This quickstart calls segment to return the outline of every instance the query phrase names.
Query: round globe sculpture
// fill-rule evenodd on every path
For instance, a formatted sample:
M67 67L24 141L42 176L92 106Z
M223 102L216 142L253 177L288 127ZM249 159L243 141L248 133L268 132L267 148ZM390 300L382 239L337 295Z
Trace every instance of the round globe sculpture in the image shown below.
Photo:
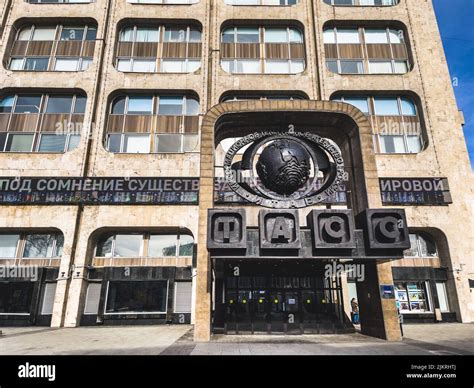
M298 142L285 139L274 141L264 148L256 164L256 170L262 184L270 190L281 195L288 195L292 194L305 185L309 178L311 169L310 163L311 157L308 151Z

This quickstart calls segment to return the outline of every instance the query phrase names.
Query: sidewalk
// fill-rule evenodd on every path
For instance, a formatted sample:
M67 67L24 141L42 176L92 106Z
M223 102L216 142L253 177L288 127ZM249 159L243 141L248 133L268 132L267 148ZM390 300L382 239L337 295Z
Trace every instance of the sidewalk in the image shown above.
M359 333L338 335L306 335L302 336L288 335L214 335L211 342L193 343L192 325L88 327L54 329L50 328L1 328L4 335L0 337L0 354L35 355L41 354L52 355L74 354L79 355L139 355L285 355L459 355L474 354L474 324L449 323L451 324L428 324L404 325L405 336L402 342L393 343L363 335Z

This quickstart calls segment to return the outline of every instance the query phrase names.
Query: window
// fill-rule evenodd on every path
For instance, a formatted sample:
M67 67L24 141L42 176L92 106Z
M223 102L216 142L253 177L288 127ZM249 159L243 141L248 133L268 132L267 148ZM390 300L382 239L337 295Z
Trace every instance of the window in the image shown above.
M0 281L0 315L27 315L30 313L34 286L34 282L15 281L11 282Z
M55 153L56 152L62 152L64 151L67 138L65 135L47 134L42 134L41 137L38 151L41 152Z
M133 135L127 134L129 135L125 135L125 139L123 152L128 153L150 153L150 148L149 150L150 144L149 135Z
M23 254L23 258L49 258L57 256L57 252L62 251L62 247L64 242L63 237L55 234L52 235L48 234L30 234L25 237L25 246Z
M195 98L184 96L166 96L125 96L118 97L112 102L109 128L106 140L106 147L111 152L133 153L168 152L188 152L197 150L198 140L198 117L200 108L199 103ZM126 121L114 121L114 115L122 115L126 116L137 115L142 116L143 120L132 120L133 124L128 125ZM157 116L158 120L152 119L152 116Z
M359 32L358 30L352 30L338 29L336 32L337 43L340 44L356 44L360 43Z
M188 73L193 72L199 69L201 65L201 30L193 26L176 26L159 25L150 27L139 26L125 27L120 31L116 54L116 69L123 72L129 72L152 73L156 72L173 73ZM162 42L163 47L159 49L158 42Z
M398 4L399 0L324 0L325 3L329 5L338 6L393 6Z
M9 134L6 142L5 151L12 152L32 152L32 147L34 135L32 134L16 134L13 133Z
M157 281L112 281L108 283L105 314L125 314L130 313L134 314L157 313L166 313L167 308L168 282L165 280Z
M304 42L303 34L299 29L291 27L240 27L225 28L221 34L221 66L223 70L229 73L240 74L294 74L303 72L305 67Z
M59 59L56 59L54 70L59 71L75 71L79 70L79 60L77 59L57 58Z
M15 258L19 240L20 240L20 235L18 234L0 234L0 258Z
M326 66L330 71L342 74L403 74L408 72L410 67L408 55L408 49L405 43L403 31L389 28L366 28L362 27L354 28L344 28L335 27L324 29L323 34L326 56Z
M83 26L67 26L63 25L49 26L43 26L31 25L20 30L17 34L16 39L11 48L11 54L9 62L9 69L19 71L81 71L86 70L92 62L92 58L94 51L96 35L97 31L95 27L87 25ZM33 55L41 51L42 56Z
M375 30L369 29L365 29L365 40L367 44L388 44L389 42L387 32L387 30L383 29Z
M128 100L128 106L127 113L130 114L151 114L152 110L153 98L150 96L145 96L141 97L130 97Z
M381 116L388 116L393 115L395 116L400 115L399 107L397 98L374 97L375 114Z
M4 96L0 100L0 122L4 124L0 129L0 152L37 152L60 153L75 149L80 141L80 133L86 102L86 96L72 94L66 95L47 94L41 95L17 94ZM28 119L23 118L26 114L31 115Z
M160 98L159 103L158 114L163 115L179 115L183 114L183 104L184 102L182 97L165 96Z
M151 4L194 4L199 2L199 0L128 0L126 1L130 3Z
M143 236L139 234L118 234L108 237L99 243L97 250L97 256L102 257L141 257L142 242Z
M411 282L396 282L395 287L397 307L403 313L419 313L432 311L429 301L427 282Z
M44 234L23 234L20 233L16 234L0 234L0 258L14 258L18 257L27 258L52 258L61 256L64 243L64 239L63 235L58 233Z
M298 4L299 0L225 0L225 3L229 5L256 5L277 6L289 6L293 5Z
M341 60L340 62L339 60L340 66L340 73L343 74L360 74L364 73L364 70L362 61L357 61L351 60L349 61L345 60Z
M388 61L369 61L369 73L374 74L389 74L393 72L392 66L392 62Z
M410 242L411 248L405 251L404 252L404 257L437 257L438 255L436 246L434 242L430 236L424 233L414 234L410 234Z
M141 257L157 258L166 257L184 257L193 255L194 244L194 240L192 236L183 234L155 234L144 233L140 234L127 234L105 235L99 240L96 251L96 257L128 257L126 258Z
M177 256L177 235L150 235L149 250L149 256L153 257L172 256Z
M419 153L423 148L423 139L420 119L416 105L411 98L406 97L388 96L382 95L365 97L348 95L348 96L337 97L332 99L352 104L371 117L372 126L374 137L376 151L382 153Z
M350 104L354 106L363 112L363 113L368 114L369 112L368 99L365 97L346 97L345 99L344 97L344 102Z
M27 0L28 3L33 4L52 4L71 3L91 3L94 1L92 0Z

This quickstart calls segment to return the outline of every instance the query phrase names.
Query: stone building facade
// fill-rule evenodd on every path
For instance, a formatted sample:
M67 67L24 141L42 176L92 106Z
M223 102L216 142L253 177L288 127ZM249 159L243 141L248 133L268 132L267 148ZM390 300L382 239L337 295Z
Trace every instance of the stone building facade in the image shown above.
M1 260L6 267L39 266L39 279L5 276L0 282L4 296L0 309L0 324L67 326L138 323L194 323L196 340L209 340L213 332L235 330L226 319L244 322L259 309L247 311L243 301L257 302L255 289L230 297L225 289L216 291L217 263L207 249L209 208L246 208L247 225L257 227L259 206L219 199L215 183L221 177L226 142L255 130L293 126L332 137L343 151L349 173L349 200L299 210L302 229L306 227L305 218L310 209L354 209L394 207L405 210L412 245L403 258L367 262L369 285L360 285L344 275L333 295L317 302L340 306L344 315L350 315L349 299L359 298L363 332L390 340L400 339L397 311L406 321L473 321L474 311L472 288L474 239L473 178L462 130L463 114L458 110L431 1L399 0L377 1L302 0L260 1L133 1L122 0L70 1L3 0L0 22L0 174L2 178L0 216ZM114 192L111 198L98 186L82 198L86 178L106 181L117 188L114 178L133 188L127 200ZM138 199L151 193L134 193L140 179L170 186L157 200ZM37 184L59 194L53 199L41 193L18 193ZM375 297L379 285L391 285L397 300ZM279 295L287 305L304 302L299 288L294 297L285 291ZM226 306L222 325L216 323L216 305L239 304L240 311ZM315 326L318 333L335 326L331 320L330 325ZM57 178L49 187L46 179Z

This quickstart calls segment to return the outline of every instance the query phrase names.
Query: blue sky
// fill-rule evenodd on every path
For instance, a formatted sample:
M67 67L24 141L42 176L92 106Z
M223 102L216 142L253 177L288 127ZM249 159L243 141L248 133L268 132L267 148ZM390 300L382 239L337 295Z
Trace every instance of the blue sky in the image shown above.
M474 168L474 24L474 0L433 0L438 21L440 31L452 79L457 79L458 85L454 86L458 107L463 111L465 119L464 133L470 156L471 164Z

